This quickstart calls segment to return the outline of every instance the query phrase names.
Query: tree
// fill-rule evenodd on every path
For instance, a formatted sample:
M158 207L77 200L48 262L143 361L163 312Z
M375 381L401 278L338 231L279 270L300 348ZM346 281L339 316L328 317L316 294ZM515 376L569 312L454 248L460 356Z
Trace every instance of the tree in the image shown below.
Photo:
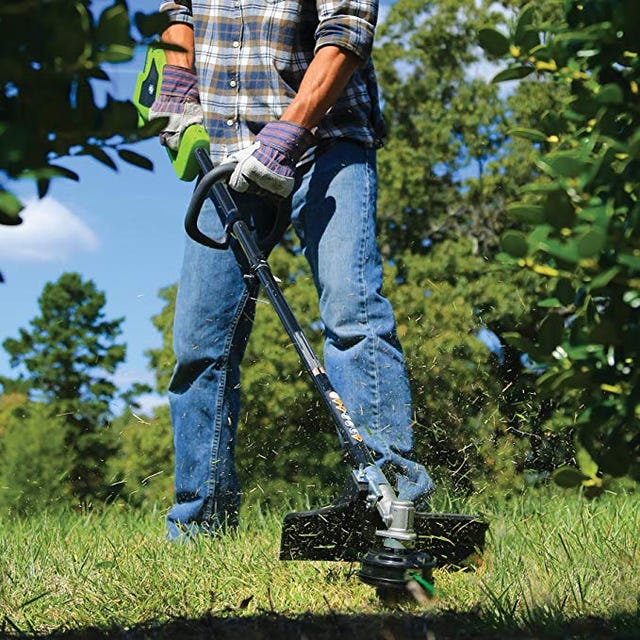
M379 155L380 194L379 215L383 251L391 257L408 247L414 252L427 252L432 243L447 238L469 237L478 253L490 257L499 249L499 236L504 227L516 224L504 216L505 206L515 195L519 186L527 183L536 172L531 148L520 139L509 135L514 120L537 122L546 113L554 113L560 100L558 89L550 91L546 82L520 83L504 92L479 73L480 68L489 69L495 59L478 48L478 34L484 27L504 22L504 8L520 3L508 2L503 3L450 0L425 3L418 0L397 0L378 31L378 42L374 54L389 135L388 140ZM539 3L546 16L557 9L553 0Z
M155 349L150 349L146 352L151 368L155 374L155 388L160 393L166 393L175 362L172 344L173 336L172 332L175 309L175 302L177 291L177 285L173 284L160 290L158 294L165 304L160 313L152 318L152 323L161 335L162 347Z
M174 474L172 429L168 405L162 405L154 408L153 416L139 415L128 412L117 418L112 425L118 436L118 452L107 461L108 480L121 497L131 506L155 506L168 507L173 499Z
M0 447L0 508L17 515L31 514L56 505L68 504L70 499L68 480L70 464L65 437L65 423L63 417L53 415L50 407L42 403L30 402L26 396L17 394L0 395L0 417L2 428Z
M425 4L412 0L398 0L379 30L379 44L375 52L389 134L388 141L380 153L380 225L383 250L396 267L399 317L447 318L432 337L412 328L406 339L414 386L418 391L418 421L425 436L421 444L436 466L444 461L451 470L473 469L470 479L481 469L496 471L508 448L504 443L511 438L514 458L504 469L548 474L554 462L564 462L571 451L566 433L573 429L576 395L556 393L540 402L536 395L536 374L528 374L517 348L500 337L518 331L530 336L545 313L533 305L540 287L531 273L523 278L491 261L500 250L500 234L504 229L519 230L524 221L506 215L506 208L539 173L529 141L511 133L517 123L533 127L559 113L569 90L541 76L511 83L506 91L483 77L470 75L470 68L495 64L496 55L478 47L479 36L491 25L504 23L522 2L485 3L440 1ZM491 329L500 341L502 364L496 365L469 336L482 328ZM560 14L557 1L537 2L537 11L551 22ZM445 291L456 300L461 317L451 317L451 309L440 309L438 291ZM482 417L492 404L495 409L490 430ZM515 313L526 302L532 303L526 313ZM440 376L430 377L429 370L438 370ZM496 455L498 443L503 448L501 456ZM504 472L491 477L511 477ZM443 363L441 368L427 363ZM468 376L472 370L475 384Z
M640 281L640 98L640 38L632 26L637 6L633 0L586 0L579 2L566 0L562 21L545 22L533 3L524 7L508 31L488 29L481 34L484 46L494 54L512 59L511 65L496 77L496 81L542 74L551 78L555 85L570 88L559 110L533 130L524 124L513 132L535 143L539 178L521 193L521 201L511 207L512 214L529 225L522 231L510 230L501 237L506 260L544 278L546 292L537 305L547 312L534 335L514 334L510 340L547 369L538 381L541 394L578 393L583 406L577 418L577 458L580 469L562 468L555 474L559 484L602 488L604 475L640 477L640 295L637 288Z
M388 256L409 247L415 252L424 251L444 227L448 227L463 215L462 194L465 176L481 175L488 160L496 156L505 138L496 125L504 116L504 109L495 88L481 78L469 78L469 68L479 61L474 35L487 14L472 0L443 0L426 4L417 0L400 0L393 4L386 20L378 29L378 43L374 54L380 82L385 117L389 130L389 138L379 155L379 171L381 182L379 217L382 228L383 249Z
M31 385L32 399L46 403L57 415L64 416L65 438L71 462L70 480L74 495L82 501L105 493L103 463L113 452L113 445L107 428L111 414L110 404L117 396L117 387L109 377L125 359L126 345L117 342L123 319L107 320L104 313L105 295L97 289L93 281L85 281L76 273L65 273L54 283L47 283L38 301L41 314L30 321L30 330L20 328L19 338L7 338L2 345L10 356L10 366L23 368Z
M127 144L155 135L162 123L156 122L139 128L136 109L130 101L115 100L108 92L104 104L99 105L94 92L95 84L110 81L104 65L132 60L135 46L146 42L166 26L166 18L158 14L136 14L135 22L139 35L137 40L131 36L131 20L125 0L116 0L98 15L93 14L91 0L4 0L0 6L0 224L19 224L22 204L7 185L6 180L27 179L36 181L40 197L45 195L53 178L79 179L78 175L57 163L63 156L89 156L116 170L114 154L121 160L145 168L152 168L150 161L127 148Z

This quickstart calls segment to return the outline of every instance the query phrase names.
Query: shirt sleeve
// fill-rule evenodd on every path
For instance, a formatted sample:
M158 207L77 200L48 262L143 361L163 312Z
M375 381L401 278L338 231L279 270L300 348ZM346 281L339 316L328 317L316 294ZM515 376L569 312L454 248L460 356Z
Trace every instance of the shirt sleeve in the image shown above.
M352 52L360 58L363 63L367 62L371 54L378 13L379 0L316 0L319 23L316 33L316 41L315 50L328 45L334 45Z
M163 3L159 6L159 11L167 14L171 23L183 23L193 25L193 21L191 4L191 0L177 0Z

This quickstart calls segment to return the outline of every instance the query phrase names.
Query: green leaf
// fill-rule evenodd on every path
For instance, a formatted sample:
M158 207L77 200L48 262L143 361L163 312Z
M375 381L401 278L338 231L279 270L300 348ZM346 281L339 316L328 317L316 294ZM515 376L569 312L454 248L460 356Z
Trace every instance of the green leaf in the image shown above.
M586 448L579 446L576 449L576 461L581 472L591 478L596 478L598 471L598 465L592 458Z
M543 320L537 335L537 340L540 346L546 353L550 353L561 343L564 331L564 319L556 313L552 313Z
M582 473L580 470L573 467L564 466L557 469L553 472L552 477L555 483L561 487L568 488L572 488L581 486L583 481L589 479L589 477Z
M49 179L37 179L37 188L38 196L40 199L44 198L47 194L49 190L51 182Z
M577 238L577 247L578 253L581 258L591 258L600 252L606 243L606 234L600 229L595 227L588 230Z
M70 64L87 61L91 54L91 36L90 32L91 22L87 9L81 2L69 2L67 3L59 3L54 11L48 10L48 16L49 28L46 41L46 46L52 54Z
M89 155L91 156L103 164L104 164L115 171L117 171L117 167L115 163L111 157L100 147L96 145L85 145L83 149L83 154Z
M640 255L632 255L619 253L617 256L618 263L630 268L635 271L640 270Z
M576 292L574 287L570 280L566 278L560 278L555 288L555 293L562 305L567 306L574 304L576 297Z
M559 299L555 297L547 298L538 302L537 305L542 308L558 308L564 306Z
M587 172L591 167L590 163L583 160L573 151L562 151L549 154L538 160L538 165L548 173L554 177L559 177L576 178L582 174Z
M63 177L75 181L81 180L78 174L64 167L56 165L47 165L49 166L23 172L20 177L30 179L43 179L48 180L57 177Z
M512 136L530 140L536 142L543 142L547 140L547 135L539 130L528 128L517 127L509 130L509 134Z
M501 57L505 56L509 51L509 39L497 30L490 28L484 28L479 30L478 35L478 40L481 47L492 56Z
M0 189L0 225L17 225L22 223L19 213L23 210L24 206L18 198L12 193L3 189Z
M629 142L629 152L632 157L637 159L640 155L640 127L634 131Z
M128 163L139 167L146 170L153 171L153 164L151 160L144 156L135 152L131 151L127 149L119 149L118 152L119 157L123 160Z
M98 59L102 62L117 63L128 62L134 57L134 47L129 45L113 44L108 46L98 55Z
M516 66L514 67L510 67L496 74L491 81L492 83L496 83L514 80L518 80L526 77L535 71L532 66Z
M519 203L515 203L507 206L506 211L509 215L523 222L534 225L540 224L546 222L546 213L544 207L540 205Z
M573 369L565 370L561 370L556 368L552 368L538 378L537 385L540 392L546 395L555 393L559 390L574 386L570 382L574 378L575 374Z
M130 28L129 14L126 5L116 2L115 4L107 8L101 13L96 30L96 40L103 46L108 47L111 45L131 45L132 39L129 32Z
M169 24L169 20L167 14L164 12L158 12L150 14L145 14L137 11L134 16L134 21L137 28L143 37L150 37L162 33Z
M576 216L575 208L568 194L564 190L555 188L547 194L545 202L546 218L556 229L567 228L571 228L575 222Z
M604 287L610 283L621 271L619 267L612 267L593 278L589 284L589 289L593 291L598 289Z
M519 231L509 230L501 235L501 245L503 250L507 253L515 257L525 257L528 253L528 243L525 234Z
M514 34L514 44L528 52L535 47L540 44L539 36L536 30L533 26L533 21L535 9L534 3L530 3L529 5L525 6L519 15Z
M616 84L611 83L602 86L596 95L596 101L600 103L609 104L622 104L624 101L624 94L621 87Z
M572 263L576 263L580 260L580 256L578 254L577 244L574 239L570 239L565 242L551 238L545 240L539 244L538 248L552 256L561 260Z

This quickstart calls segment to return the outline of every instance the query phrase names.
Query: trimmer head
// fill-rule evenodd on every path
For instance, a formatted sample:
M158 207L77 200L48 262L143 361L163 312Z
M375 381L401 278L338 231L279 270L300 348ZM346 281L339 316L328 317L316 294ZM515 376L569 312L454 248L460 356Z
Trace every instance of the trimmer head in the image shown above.
M369 551L362 560L361 569L358 576L362 582L376 588L379 598L388 601L401 600L405 594L407 583L413 580L418 582L421 587L427 590L427 596L434 593L432 571L435 565L433 558L426 553L407 549L388 549L379 551Z
M362 561L381 548L380 540L375 531L384 527L376 510L371 508L367 500L367 492L363 490L353 494L337 504L310 511L289 513L285 516L282 529L280 560L327 560ZM417 536L411 552L428 554L436 568L449 565L459 565L470 556L483 550L488 525L481 517L458 514L416 512L414 516L414 530Z

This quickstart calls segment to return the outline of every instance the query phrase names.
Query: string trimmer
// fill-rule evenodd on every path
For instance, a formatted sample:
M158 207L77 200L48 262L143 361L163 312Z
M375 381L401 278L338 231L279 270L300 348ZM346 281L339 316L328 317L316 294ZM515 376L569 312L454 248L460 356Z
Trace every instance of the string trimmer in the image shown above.
M285 516L281 535L280 560L339 560L360 562L359 579L375 588L382 600L393 600L417 588L427 594L433 590L433 568L449 564L459 564L467 557L483 548L487 524L479 518L465 515L416 512L413 502L399 499L365 443L360 431L326 373L286 300L246 220L238 209L226 182L235 167L230 163L214 167L210 158L208 135L202 127L192 126L184 134L178 153L170 156L180 179L192 180L197 166L200 178L189 204L185 220L186 231L193 240L213 249L232 249L247 279L257 282L262 286L332 419L344 449L344 458L349 468L346 491L337 504L311 511L291 513ZM148 53L145 68L138 78L135 101L143 120L148 119L148 110L159 87L165 57L163 50L151 48ZM212 200L225 230L221 238L212 238L202 232L198 225L202 207L207 198Z

